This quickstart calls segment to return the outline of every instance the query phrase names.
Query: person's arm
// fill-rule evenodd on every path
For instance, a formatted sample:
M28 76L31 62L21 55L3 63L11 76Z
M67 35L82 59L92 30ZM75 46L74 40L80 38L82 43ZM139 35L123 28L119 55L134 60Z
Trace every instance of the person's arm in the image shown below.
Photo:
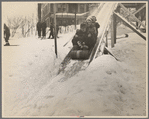
M77 28L76 33L74 37L78 37L80 33L80 30L78 29Z
M98 22L96 22L96 28L100 28L100 26Z
M73 38L72 41L73 45L76 45L77 43L77 39L75 38L79 37L77 35L77 30L76 33Z

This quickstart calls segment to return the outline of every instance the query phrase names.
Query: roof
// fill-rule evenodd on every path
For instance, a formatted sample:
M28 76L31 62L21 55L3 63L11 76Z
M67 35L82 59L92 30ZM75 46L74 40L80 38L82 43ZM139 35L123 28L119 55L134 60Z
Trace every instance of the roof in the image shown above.
M57 18L63 17L64 18L71 18L75 16L75 13L56 13ZM89 12L84 12L86 13L76 14L76 17L85 17L83 16L88 15ZM51 17L54 17L54 14L52 14Z

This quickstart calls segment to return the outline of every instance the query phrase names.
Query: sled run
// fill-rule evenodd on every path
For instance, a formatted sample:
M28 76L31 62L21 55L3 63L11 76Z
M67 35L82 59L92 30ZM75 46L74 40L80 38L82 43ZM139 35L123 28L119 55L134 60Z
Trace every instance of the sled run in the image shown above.
M97 21L100 25L100 27L98 31L98 34L96 43L90 54L89 58L85 60L75 59L71 59L70 54L72 50L72 48L70 51L66 56L62 62L59 68L58 75L61 74L62 74L66 77L64 78L68 78L74 75L81 70L85 70L92 61L93 60L100 55L102 55L104 50L105 40L107 34L108 28L109 30L109 25L111 22L111 17L113 13L113 12L116 8L117 7L117 3L102 3L104 4L100 4L100 6L96 9L92 15L92 16L96 16L97 20Z

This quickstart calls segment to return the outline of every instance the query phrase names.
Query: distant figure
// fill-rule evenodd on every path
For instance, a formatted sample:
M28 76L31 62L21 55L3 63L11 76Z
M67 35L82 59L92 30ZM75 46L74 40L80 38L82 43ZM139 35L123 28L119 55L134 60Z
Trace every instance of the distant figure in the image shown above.
M62 26L59 26L59 30L61 34L62 32Z
M50 26L50 31L51 31L49 36L48 39L50 39L51 35L53 40L54 36L54 33L53 35L54 27L52 22Z
M65 20L64 19L63 24L65 28L65 34L67 31L67 24Z
M45 21L43 21L42 24L42 38L45 39L46 37L46 28L47 26Z
M39 38L41 38L41 29L42 31L41 26L42 28L41 24L42 26L40 19L37 24L38 37Z
M8 41L10 36L10 30L6 25L5 23L4 26L4 37L6 44L3 46L9 46L10 45Z

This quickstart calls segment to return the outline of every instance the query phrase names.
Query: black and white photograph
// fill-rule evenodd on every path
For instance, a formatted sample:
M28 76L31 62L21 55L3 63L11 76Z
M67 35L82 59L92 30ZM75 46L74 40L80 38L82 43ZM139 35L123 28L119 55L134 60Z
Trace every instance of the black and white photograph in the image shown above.
M5 118L75 118L148 118L148 1L1 1L1 52L2 78L1 82L2 88L1 94L2 100L2 117Z

